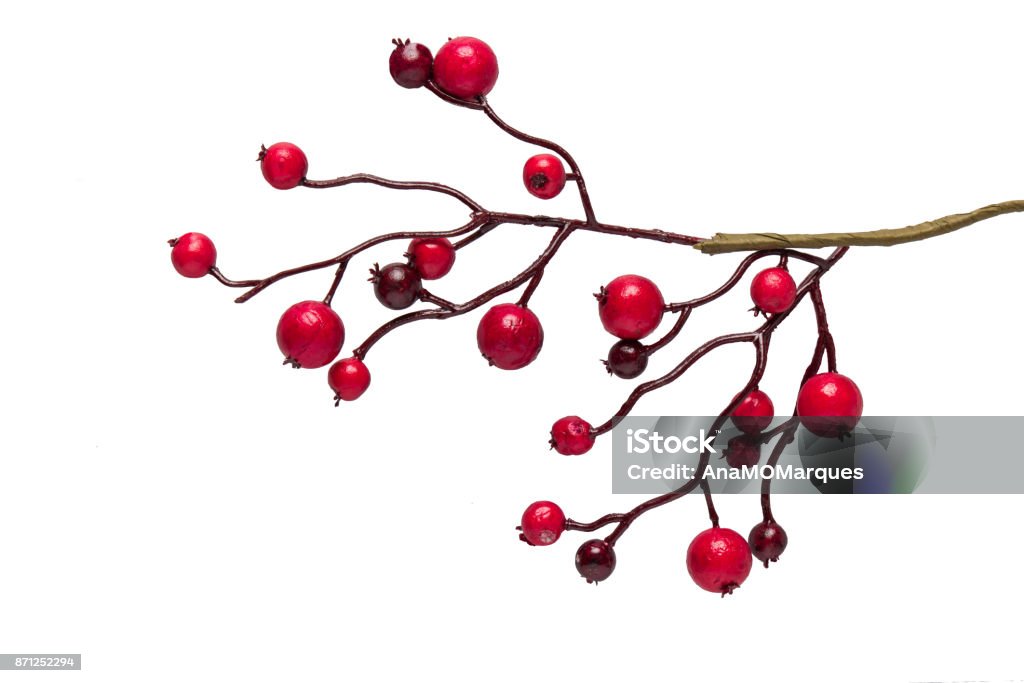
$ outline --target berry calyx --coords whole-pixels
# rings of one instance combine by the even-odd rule
[[[194,232],[189,232],[178,238],[170,240],[172,265],[178,273],[185,277],[194,278],[205,276],[216,263],[217,252],[212,240],[202,233]]]
[[[851,379],[838,373],[828,372],[813,376],[804,383],[799,392],[797,402],[797,411],[801,424],[815,435],[828,438],[841,437],[851,432],[861,417],[863,410],[863,400],[860,390]]]
[[[760,462],[761,444],[759,440],[747,435],[740,435],[730,439],[724,451],[724,456],[728,465],[735,469],[755,466]]]
[[[794,303],[797,289],[795,281],[786,269],[779,267],[774,267],[762,271],[753,278],[750,288],[750,294],[757,311],[772,314],[781,313],[788,310]]]
[[[600,318],[605,329],[610,333],[622,339],[633,340],[642,339],[651,333],[660,324],[664,311],[664,299],[659,289],[650,279],[637,275],[622,275],[614,279],[595,295],[598,301]]]
[[[439,237],[437,238],[414,238],[410,243],[406,255],[412,265],[423,280],[433,280],[441,278],[449,272],[453,266],[456,256],[456,250],[447,238]]]
[[[478,348],[489,364],[504,370],[517,370],[529,364],[537,357],[542,347],[544,336],[540,321],[534,313],[525,307],[513,304],[498,304],[489,309],[480,320],[477,331]]]
[[[523,183],[530,194],[541,199],[550,199],[560,194],[566,183],[566,174],[564,166],[559,158],[550,154],[539,154],[529,158],[523,167]]]
[[[429,81],[433,59],[430,50],[422,44],[412,43],[407,39],[403,42],[399,38],[392,41],[395,47],[389,58],[389,67],[392,78],[399,85],[405,88],[417,88],[423,86]]]
[[[707,591],[729,595],[745,581],[752,567],[752,559],[751,552],[746,540],[734,530],[715,527],[706,530],[697,535],[688,547],[686,558],[687,569],[691,577],[698,586]]]
[[[437,53],[433,65],[433,78],[440,89],[456,98],[465,99],[472,99],[488,94],[495,85],[499,73],[497,59],[492,49],[481,40],[471,37],[457,37],[446,42]]]
[[[564,529],[566,518],[561,508],[556,504],[549,501],[537,501],[528,506],[523,514],[521,522],[521,539],[530,545],[537,546],[547,546],[556,542]]]
[[[264,178],[272,187],[282,190],[291,189],[298,186],[305,179],[308,169],[308,161],[301,149],[292,143],[280,142],[267,147],[262,147],[258,158]]]
[[[767,568],[770,562],[776,562],[787,546],[788,542],[787,534],[782,527],[773,521],[763,521],[753,527],[748,537],[748,542],[754,556]]]
[[[747,434],[758,434],[769,426],[774,416],[774,407],[770,398],[762,391],[755,389],[746,396],[733,412],[731,418],[734,425],[739,429]]]
[[[589,583],[598,583],[609,578],[616,566],[616,557],[613,547],[605,541],[600,539],[592,539],[583,543],[576,552],[575,563],[578,572]]]
[[[420,275],[415,269],[404,263],[392,263],[381,268],[376,263],[370,271],[371,275],[369,279],[373,284],[376,297],[384,306],[394,310],[399,310],[407,308],[417,301],[422,290],[422,283]]]
[[[589,451],[595,443],[595,439],[591,432],[592,427],[587,421],[577,416],[566,416],[556,421],[552,427],[550,445],[559,453],[563,455],[580,455]]]
[[[279,348],[286,357],[285,363],[289,363],[296,368],[318,368],[326,365],[336,358],[344,342],[345,332],[341,318],[330,306],[318,301],[303,301],[289,307],[280,318],[277,328],[277,340]]]
[[[353,401],[360,397],[369,386],[371,378],[368,368],[359,358],[352,357],[336,361],[328,370],[328,384],[335,393],[335,406],[341,401]]]

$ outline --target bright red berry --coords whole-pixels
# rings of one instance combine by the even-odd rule
[[[566,185],[566,174],[564,166],[559,158],[550,154],[539,154],[529,158],[523,167],[523,181],[526,188],[532,195],[541,199],[550,199],[558,195]]]
[[[626,379],[632,379],[643,373],[647,366],[648,360],[648,352],[645,346],[639,341],[625,339],[617,342],[610,348],[607,360],[603,361],[609,374]]]
[[[577,416],[567,416],[556,421],[552,427],[550,444],[557,452],[563,455],[580,455],[586,453],[593,447],[595,439],[591,432],[591,426],[588,422]]]
[[[748,434],[758,434],[769,426],[774,416],[774,407],[770,398],[762,391],[755,389],[745,397],[733,412],[731,418],[734,425],[742,431]]]
[[[345,332],[341,318],[330,306],[318,301],[302,301],[287,309],[280,319],[277,328],[277,340],[279,348],[286,357],[286,362],[297,368],[317,368],[327,365],[337,356],[344,342]]]
[[[422,44],[412,43],[407,39],[403,41],[396,39],[391,42],[396,46],[389,59],[389,68],[392,77],[398,85],[407,88],[419,88],[428,82],[431,74],[432,58],[430,50]]]
[[[748,576],[752,566],[751,552],[746,540],[738,533],[730,529],[714,527],[703,531],[694,538],[687,551],[686,562],[688,572],[697,585],[707,591],[727,594],[739,587]]]
[[[452,96],[462,99],[471,99],[488,94],[492,89],[497,79],[499,70],[496,56],[490,47],[481,40],[470,37],[457,37],[445,43],[438,52],[433,62],[433,77],[440,89]]]
[[[178,273],[188,278],[198,278],[207,274],[216,262],[217,253],[214,244],[206,235],[196,232],[189,232],[176,239],[168,241],[172,248],[171,255],[172,264]]]
[[[410,265],[417,271],[423,280],[433,280],[441,278],[451,270],[456,258],[456,250],[447,238],[439,237],[437,238],[415,238],[411,241],[406,254],[410,261]]]
[[[566,518],[561,508],[554,503],[547,501],[539,501],[531,504],[523,514],[521,522],[521,539],[531,545],[538,546],[547,546],[556,542],[564,529]]]
[[[354,357],[338,360],[330,368],[328,372],[328,384],[335,393],[336,406],[340,401],[353,401],[360,397],[369,386],[371,378],[369,371],[363,361]]]
[[[258,158],[261,163],[261,169],[264,177],[269,184],[275,188],[283,190],[294,188],[300,184],[306,176],[308,169],[308,162],[304,153],[296,145],[286,142],[272,144],[269,148],[262,148]]]
[[[406,309],[418,300],[422,289],[422,283],[420,275],[415,269],[404,263],[393,263],[380,268],[375,264],[369,279],[374,285],[374,292],[378,300],[385,306],[394,310]]]
[[[728,465],[736,469],[755,466],[759,463],[761,454],[761,444],[759,439],[753,438],[747,435],[740,435],[730,439],[724,451],[724,456]]]
[[[512,304],[497,304],[487,311],[480,321],[477,331],[478,348],[490,364],[504,370],[514,370],[524,367],[533,361],[539,353],[543,344],[544,334],[539,320],[535,314],[525,307]]]
[[[616,557],[613,547],[604,540],[593,539],[585,542],[578,549],[575,558],[576,567],[581,576],[586,579],[587,583],[597,583],[610,577],[616,566]]]
[[[852,432],[863,412],[863,399],[858,387],[851,379],[838,373],[826,372],[811,377],[800,389],[797,402],[797,413],[803,426],[814,434],[823,437],[838,437]]]
[[[623,275],[614,279],[595,296],[598,300],[601,321],[608,332],[622,339],[637,340],[644,338],[657,328],[661,321],[664,311],[664,299],[659,289],[650,279],[637,275]]]
[[[748,537],[748,542],[754,556],[767,568],[770,562],[776,562],[787,546],[788,540],[786,533],[782,527],[773,521],[763,521],[753,527]]]
[[[774,267],[762,271],[755,276],[751,283],[750,290],[751,297],[757,309],[763,312],[773,314],[781,313],[789,309],[795,301],[797,288],[794,280],[787,270],[780,267]]]

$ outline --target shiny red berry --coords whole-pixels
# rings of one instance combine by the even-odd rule
[[[774,267],[762,271],[756,275],[751,283],[750,290],[751,297],[757,309],[763,312],[773,314],[781,313],[788,310],[795,302],[797,286],[794,280],[787,270],[780,267]]]
[[[277,328],[277,340],[279,348],[286,357],[287,362],[298,368],[318,368],[326,365],[336,358],[344,342],[345,332],[341,318],[330,306],[318,301],[302,301],[288,308],[280,318]]]
[[[609,373],[624,379],[632,379],[643,373],[647,366],[648,360],[648,350],[640,341],[624,339],[617,342],[610,348],[607,360],[603,361]]]
[[[748,537],[748,542],[754,556],[767,568],[770,562],[776,562],[787,546],[788,540],[786,533],[782,527],[773,521],[763,521],[753,527]]]
[[[578,549],[575,558],[575,565],[581,576],[586,579],[587,583],[597,583],[610,577],[616,566],[616,557],[613,547],[604,540],[593,539],[585,542]]]
[[[196,232],[189,232],[176,239],[170,240],[172,265],[179,274],[191,278],[198,278],[207,274],[216,262],[217,253],[214,244],[206,235]]]
[[[748,434],[758,434],[769,426],[774,416],[774,407],[770,398],[762,391],[755,389],[745,397],[733,412],[731,418],[734,425],[742,431]]]
[[[525,307],[512,304],[497,304],[487,311],[480,321],[477,331],[477,341],[479,350],[490,364],[504,370],[514,370],[524,367],[533,361],[539,353],[543,344],[544,334],[539,320],[533,312]]]
[[[622,339],[637,340],[644,338],[657,328],[661,321],[664,311],[664,299],[659,289],[650,279],[637,275],[623,275],[614,279],[595,296],[598,300],[600,317],[605,329],[610,333]]]
[[[728,465],[736,469],[755,466],[759,463],[761,454],[761,443],[759,439],[746,435],[740,435],[730,439],[724,451],[724,456]]]
[[[262,173],[267,182],[274,188],[284,190],[296,187],[304,180],[308,169],[308,162],[304,153],[296,145],[286,142],[272,144],[269,148],[262,148],[259,157]]]
[[[422,283],[420,275],[415,269],[404,263],[393,263],[380,268],[375,264],[369,279],[374,285],[374,292],[378,300],[385,306],[394,310],[406,309],[418,300],[422,289]]]
[[[752,566],[752,556],[747,541],[738,533],[730,529],[714,527],[703,531],[694,538],[687,551],[686,563],[689,574],[698,586],[707,591],[725,594],[730,593],[741,585],[748,576]]]
[[[436,238],[414,238],[410,243],[407,253],[411,265],[424,280],[433,280],[441,278],[449,272],[453,266],[456,256],[456,250],[450,241],[446,238],[440,237]]]
[[[433,62],[433,77],[440,89],[452,96],[462,99],[472,99],[489,93],[494,86],[499,73],[497,59],[491,48],[481,40],[470,37],[457,37],[445,43],[438,52]]]
[[[556,421],[552,427],[550,444],[557,452],[563,455],[580,455],[586,453],[593,447],[595,439],[591,432],[591,426],[588,422],[577,416],[567,416]]]
[[[566,518],[561,508],[557,505],[549,501],[539,501],[531,504],[523,514],[521,522],[521,539],[531,545],[538,546],[547,546],[556,542],[564,529]]]
[[[797,401],[797,413],[803,426],[815,435],[829,438],[842,436],[851,432],[856,425],[863,412],[863,400],[860,390],[851,379],[838,373],[826,372],[811,377],[800,389]]]
[[[338,360],[330,368],[328,372],[328,384],[335,393],[336,406],[338,401],[353,401],[360,397],[369,386],[371,378],[369,371],[363,361],[354,357]]]
[[[526,188],[532,195],[541,199],[550,199],[558,195],[566,185],[566,174],[564,166],[559,158],[550,154],[539,154],[529,158],[523,167],[523,181]]]
[[[396,46],[390,56],[389,63],[390,74],[397,84],[406,88],[417,88],[427,84],[431,75],[432,57],[430,50],[422,44],[412,43],[407,39],[403,41],[396,39],[391,42]]]

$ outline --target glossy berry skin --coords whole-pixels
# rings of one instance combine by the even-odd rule
[[[533,546],[547,546],[556,542],[564,529],[566,518],[561,508],[556,504],[549,501],[540,501],[530,504],[523,514],[521,522],[521,539]]]
[[[660,323],[664,312],[664,299],[658,287],[647,278],[637,275],[623,275],[614,279],[595,296],[598,300],[600,318],[605,329],[621,339],[634,340],[642,339],[655,330]]]
[[[396,83],[405,88],[416,88],[421,87],[429,81],[433,59],[430,50],[422,44],[412,43],[408,40],[403,42],[396,39],[393,43],[397,46],[390,55],[389,64],[390,74]]]
[[[769,426],[774,416],[774,406],[768,395],[756,389],[745,397],[733,412],[731,418],[734,425],[739,429],[747,434],[759,434]]]
[[[286,142],[279,142],[261,150],[259,158],[263,175],[267,182],[276,189],[285,190],[296,187],[305,179],[308,169],[308,162],[304,153],[296,145]]]
[[[205,276],[216,263],[217,252],[213,242],[206,235],[196,232],[189,232],[176,239],[168,241],[172,245],[171,256],[172,265],[178,273],[185,277],[194,278]]]
[[[604,363],[609,373],[623,379],[632,379],[642,374],[647,367],[648,359],[648,353],[646,347],[638,340],[619,340],[612,346]]]
[[[763,521],[753,527],[748,537],[748,542],[754,557],[763,563],[766,569],[771,561],[775,563],[788,545],[788,538],[783,528],[773,521]]]
[[[795,302],[797,286],[794,280],[787,270],[779,267],[764,270],[757,274],[751,282],[750,290],[751,298],[757,309],[765,313],[774,314],[781,313],[788,310]]]
[[[567,416],[556,421],[552,427],[550,444],[557,452],[563,455],[580,455],[586,453],[593,447],[595,440],[591,433],[591,425],[585,420],[577,416]]]
[[[702,532],[695,537],[687,550],[686,563],[689,574],[696,584],[706,591],[724,594],[730,593],[742,584],[749,574],[752,566],[751,552],[746,540],[739,534],[731,529],[721,528],[711,528]]]
[[[354,357],[338,360],[330,368],[328,372],[328,384],[335,393],[335,401],[352,401],[357,399],[366,391],[369,386],[371,378],[369,371],[363,361]]]
[[[286,361],[298,368],[318,368],[326,365],[336,358],[344,342],[345,330],[341,319],[331,307],[319,301],[302,301],[288,308],[280,318],[277,328],[277,340],[279,348],[286,357]]]
[[[540,322],[536,315],[527,308],[513,304],[497,304],[487,311],[478,324],[477,335],[478,348],[491,365],[504,370],[515,370],[525,367],[535,359],[542,348],[544,336]]]
[[[378,300],[385,306],[393,310],[399,310],[407,308],[417,301],[422,290],[422,281],[418,272],[410,266],[404,263],[393,263],[380,268],[372,268],[370,281],[374,283],[374,292]]]
[[[448,273],[454,265],[456,254],[455,248],[447,238],[415,238],[410,243],[406,254],[410,261],[410,265],[416,270],[422,279],[427,280],[439,279]]]
[[[555,197],[564,189],[566,182],[566,174],[564,166],[559,158],[550,154],[539,154],[529,158],[523,168],[523,183],[530,194],[541,199],[550,199]]]
[[[725,449],[724,454],[727,464],[731,467],[736,469],[755,466],[759,463],[761,454],[761,444],[759,440],[746,435],[740,435],[730,439]]]
[[[434,80],[440,89],[456,98],[469,100],[489,93],[495,85],[499,73],[497,59],[491,48],[481,40],[471,37],[459,37],[450,40],[441,47],[434,60],[433,67]]]
[[[587,583],[597,583],[609,578],[616,566],[616,557],[613,547],[603,540],[599,539],[594,539],[584,542],[578,549],[575,558],[576,567],[581,576],[586,579]]]
[[[800,389],[797,401],[797,413],[803,426],[815,435],[828,438],[839,437],[852,432],[863,412],[863,400],[860,390],[851,379],[838,373],[826,372],[811,377]]]

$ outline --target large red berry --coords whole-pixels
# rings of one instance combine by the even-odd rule
[[[436,238],[414,238],[410,243],[407,253],[410,263],[424,280],[433,280],[441,278],[449,272],[453,266],[456,256],[456,250],[448,238],[438,237]]]
[[[564,529],[566,518],[562,510],[557,504],[547,501],[540,501],[530,504],[523,514],[521,522],[521,538],[530,545],[539,546],[545,546],[550,545],[557,541]]]
[[[336,404],[340,401],[353,401],[360,397],[369,386],[371,378],[369,371],[363,361],[354,357],[338,360],[330,368],[328,372],[328,384],[335,393]]]
[[[616,557],[613,547],[604,540],[594,539],[584,542],[576,552],[575,563],[576,567],[581,576],[586,579],[587,583],[596,583],[608,579],[616,567]]]
[[[848,434],[856,425],[863,412],[863,400],[859,388],[851,379],[838,373],[826,372],[814,376],[807,380],[799,391],[797,403],[797,413],[803,426],[816,435],[830,438]]]
[[[745,397],[733,412],[731,419],[736,427],[747,434],[758,434],[769,426],[774,416],[774,407],[770,398],[762,391],[755,389]]]
[[[585,420],[577,416],[567,416],[556,421],[552,427],[550,444],[557,452],[563,455],[578,455],[586,453],[593,447],[595,440],[591,432],[591,425]]]
[[[742,584],[749,574],[752,566],[752,556],[747,541],[738,533],[730,529],[714,527],[703,531],[694,538],[687,551],[686,562],[688,572],[697,585],[707,591],[725,594],[730,593]]]
[[[760,311],[773,314],[781,313],[789,309],[795,301],[797,288],[794,280],[787,270],[780,267],[774,267],[762,271],[755,276],[751,283],[750,292],[753,302]]]
[[[489,93],[495,84],[499,72],[497,59],[491,48],[481,40],[470,37],[457,37],[445,43],[438,52],[433,62],[433,76],[436,83],[445,92],[459,99],[472,99]]]
[[[374,291],[377,298],[384,306],[394,310],[400,310],[409,307],[418,300],[422,289],[422,283],[420,275],[415,269],[404,263],[393,263],[380,268],[375,265],[371,272],[370,280],[374,285]]]
[[[286,190],[298,186],[306,176],[308,169],[308,162],[304,153],[296,145],[286,142],[272,144],[269,148],[263,148],[260,153],[259,158],[263,175],[267,182],[276,189]]]
[[[411,43],[408,39],[403,42],[397,39],[392,41],[396,46],[389,59],[389,67],[392,78],[401,86],[407,88],[417,88],[426,84],[429,80],[431,72],[432,58],[430,50],[422,44],[416,43]]]
[[[637,275],[623,275],[614,279],[595,296],[598,300],[601,321],[608,332],[622,339],[637,340],[644,338],[657,328],[661,321],[664,311],[664,299],[659,289],[650,279]]]
[[[525,307],[512,304],[497,304],[487,311],[478,325],[477,334],[478,348],[490,364],[504,370],[514,370],[524,367],[533,361],[539,353],[543,344],[544,334],[539,320],[535,314]]]
[[[176,239],[170,240],[172,265],[179,274],[191,278],[197,278],[206,275],[216,263],[217,252],[213,243],[206,235],[196,232],[189,232]]]
[[[342,320],[330,306],[318,301],[302,301],[288,308],[280,318],[277,328],[277,340],[279,348],[294,367],[309,368],[317,368],[327,365],[337,356],[344,342],[345,332]]]
[[[748,537],[748,542],[754,556],[763,563],[767,569],[769,562],[776,562],[788,544],[788,536],[782,527],[773,521],[764,521],[754,526]]]
[[[550,199],[558,195],[566,185],[566,174],[564,166],[559,158],[550,154],[539,154],[529,158],[523,167],[523,181],[526,188],[532,195],[541,199]]]

